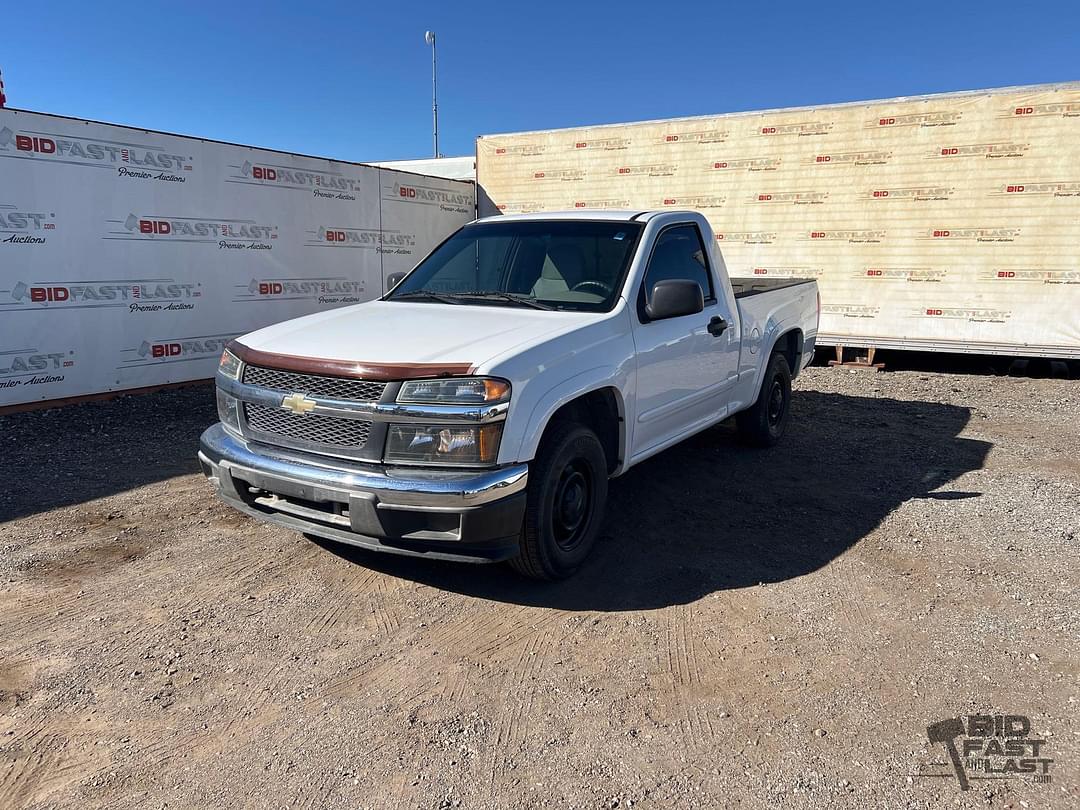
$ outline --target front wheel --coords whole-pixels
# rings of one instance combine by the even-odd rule
[[[736,423],[741,434],[748,443],[761,447],[770,447],[776,444],[784,434],[789,420],[791,393],[791,373],[786,359],[783,355],[776,353],[771,356],[767,365],[758,398],[752,406],[736,415]]]
[[[518,556],[509,563],[520,574],[537,580],[555,580],[571,576],[580,566],[594,545],[603,516],[608,481],[606,458],[599,439],[590,429],[574,423],[559,423],[550,428],[530,469],[526,511]]]

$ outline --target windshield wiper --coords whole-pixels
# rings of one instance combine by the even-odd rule
[[[470,298],[505,301],[543,310],[552,310],[556,307],[543,303],[536,299],[526,295],[514,293],[495,291],[472,291],[468,292],[456,292],[452,295],[459,296],[463,298]]]
[[[457,304],[462,303],[453,294],[443,293],[430,290],[421,289],[399,293],[394,295],[388,300],[432,300],[448,304]]]

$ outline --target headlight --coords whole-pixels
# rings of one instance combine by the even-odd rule
[[[239,404],[237,399],[218,389],[216,394],[218,417],[225,427],[238,434],[240,433],[239,414]]]
[[[410,424],[390,424],[384,457],[386,462],[396,462],[459,465],[493,464],[496,460],[503,428],[503,422],[479,426],[418,426]]]
[[[236,380],[239,378],[241,369],[241,360],[226,348],[220,359],[218,372],[229,379]]]
[[[403,403],[447,404],[488,404],[502,402],[510,398],[510,385],[508,381],[496,378],[471,377],[407,381],[403,384],[397,397],[397,401]]]

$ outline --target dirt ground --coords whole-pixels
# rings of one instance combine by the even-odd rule
[[[548,586],[520,580],[505,568],[409,560],[317,543],[237,514],[215,500],[194,461],[198,433],[215,418],[209,386],[0,418],[0,807],[218,808],[757,807],[1080,807],[1080,384],[1076,380],[912,369],[879,373],[813,367],[796,382],[793,430],[769,452],[745,449],[725,426],[693,438],[613,482],[603,538],[587,567],[572,581]],[[929,723],[974,714],[1024,714],[1049,759],[1052,782],[981,778],[962,793],[943,746],[927,741]]]

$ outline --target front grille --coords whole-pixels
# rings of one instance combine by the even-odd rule
[[[375,402],[380,400],[386,387],[386,383],[333,377],[326,377],[249,365],[244,367],[243,380],[245,384],[262,386],[288,392],[298,392],[309,396],[352,401]]]
[[[267,440],[271,442],[277,437],[323,446],[327,448],[342,448],[359,449],[365,446],[373,423],[367,421],[313,414],[298,415],[283,409],[247,402],[244,406],[248,429],[257,433],[268,434]]]

